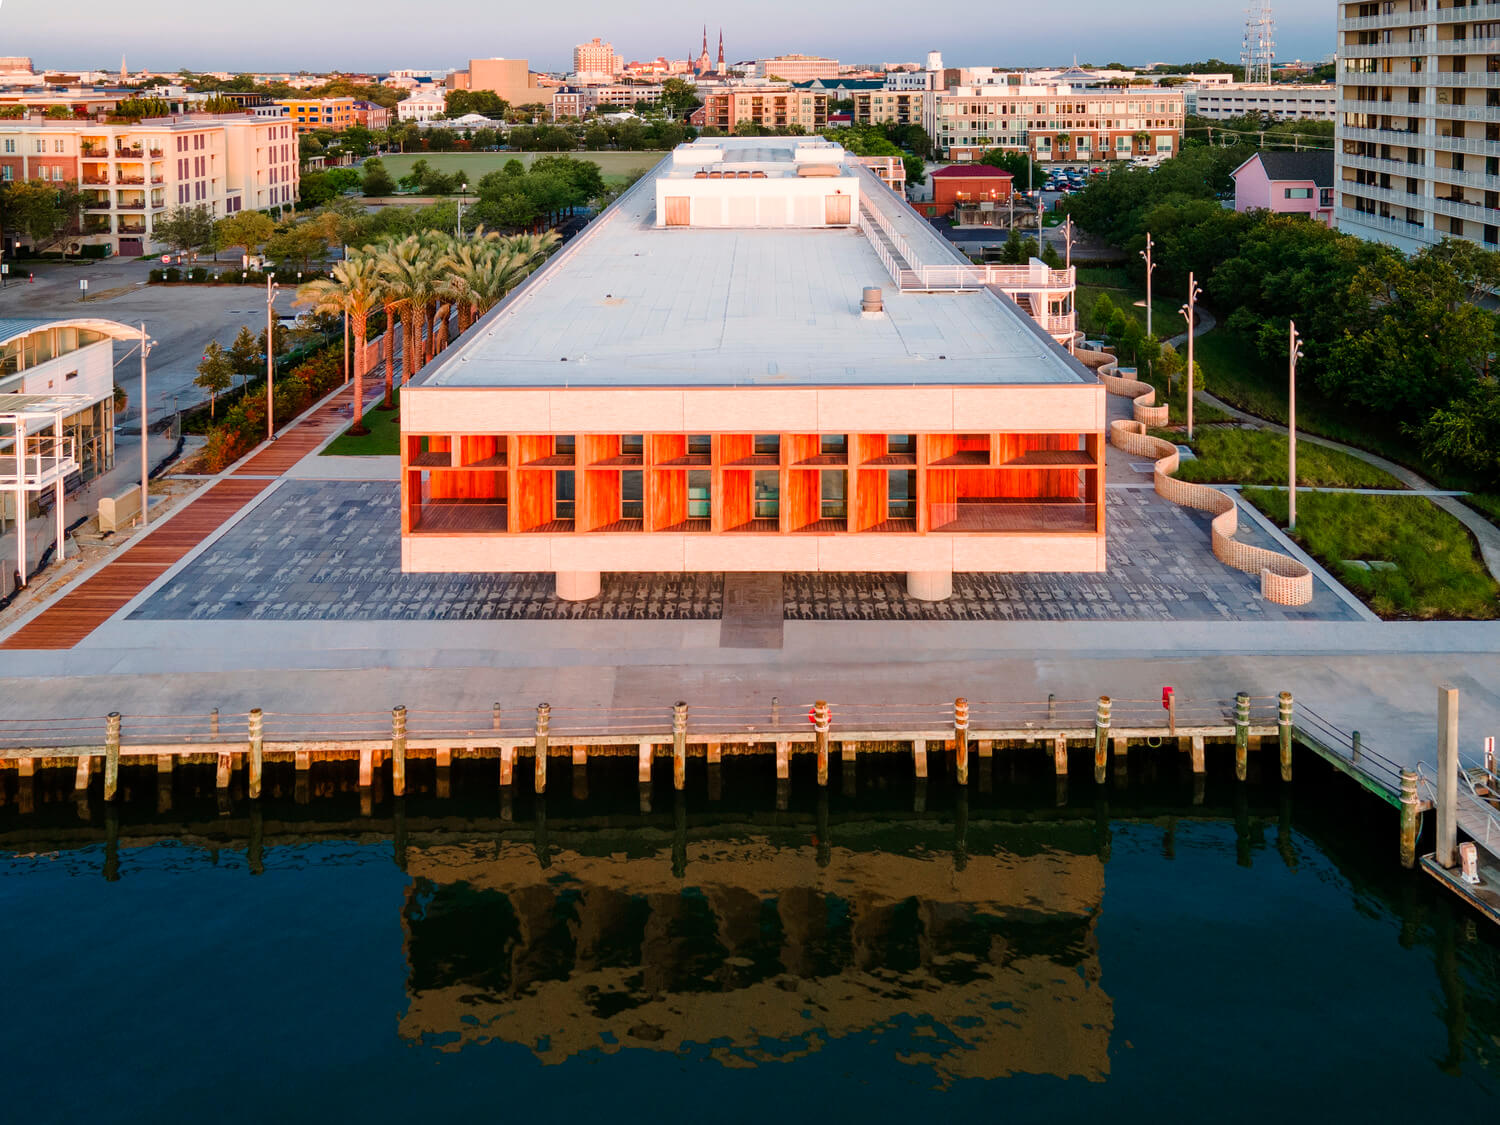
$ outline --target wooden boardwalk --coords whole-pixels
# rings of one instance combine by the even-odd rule
[[[273,484],[274,480],[350,423],[345,413],[353,390],[342,387],[270,443],[265,443],[222,479],[212,484],[90,577],[75,586],[37,616],[0,642],[0,650],[56,650],[73,648]]]

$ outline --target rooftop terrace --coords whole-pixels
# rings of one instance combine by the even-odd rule
[[[1010,301],[986,290],[957,293],[899,292],[865,234],[856,226],[833,229],[656,227],[656,179],[674,172],[670,156],[639,181],[615,204],[418,378],[427,387],[963,385],[1093,383],[1093,378]],[[877,209],[908,236],[928,265],[966,262],[893,194],[861,169],[861,203]],[[724,139],[726,162],[774,169],[802,138]],[[861,291],[869,285],[884,290],[884,314],[860,315]]]

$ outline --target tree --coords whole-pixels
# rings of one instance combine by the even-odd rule
[[[214,221],[210,209],[203,205],[178,207],[155,221],[154,232],[156,239],[176,250],[184,253],[210,243],[214,237]]]
[[[985,151],[979,162],[1011,172],[1013,188],[1018,191],[1023,191],[1030,187],[1039,187],[1047,180],[1047,174],[1037,162],[1033,161],[1027,153],[1010,151],[994,148]]]
[[[366,197],[377,196],[388,196],[396,192],[396,184],[379,158],[371,158],[364,161],[361,191]]]
[[[675,117],[684,117],[703,104],[697,93],[695,86],[681,78],[667,78],[662,85],[661,96],[658,103],[664,111]]]
[[[34,253],[46,250],[71,231],[76,230],[82,212],[83,198],[75,181],[60,183],[38,180],[7,183],[0,192],[0,230],[14,228],[24,232]]]
[[[263,370],[264,366],[263,354],[255,335],[248,326],[242,326],[231,345],[227,354],[233,373],[239,376],[243,385]]]
[[[509,107],[508,103],[492,90],[450,90],[445,95],[445,115],[451,118],[460,117],[470,113],[477,113],[493,119],[503,119]]]
[[[295,304],[311,306],[314,313],[347,315],[354,344],[352,361],[353,375],[353,423],[349,431],[355,435],[368,432],[362,421],[364,403],[363,392],[366,363],[364,355],[369,315],[382,303],[384,284],[379,260],[375,255],[359,254],[334,266],[332,279],[311,282],[299,288]]]
[[[217,394],[226,391],[231,387],[233,378],[233,367],[230,359],[218,342],[214,339],[208,346],[203,357],[197,366],[198,375],[194,380],[194,384],[208,391],[210,395],[210,418],[214,417]]]
[[[239,247],[245,257],[254,255],[257,249],[275,235],[275,226],[270,216],[258,211],[241,211],[216,222],[214,229],[215,245],[224,249]]]

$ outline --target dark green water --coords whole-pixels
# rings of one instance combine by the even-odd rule
[[[376,799],[365,816],[349,769],[315,769],[312,799],[298,803],[291,771],[268,770],[269,801],[217,803],[210,771],[179,770],[165,795],[151,772],[128,773],[118,810],[73,801],[70,773],[0,780],[0,931],[5,936],[4,1031],[12,1056],[3,1119],[19,1122],[573,1121],[917,1121],[962,1113],[1002,1121],[1326,1121],[1489,1111],[1500,1082],[1500,949],[1494,935],[1422,876],[1396,867],[1396,815],[1302,756],[1295,784],[1209,775],[1200,805],[1174,757],[1136,762],[1127,784],[1075,774],[1063,805],[1042,754],[1013,771],[1005,759],[963,793],[939,776],[919,791],[906,760],[864,759],[851,792],[838,774],[822,796],[799,759],[783,811],[767,760],[726,762],[715,800],[700,762],[679,799],[661,770],[644,813],[631,759],[595,762],[582,797],[559,768],[544,804],[520,787],[502,806],[492,762],[458,763],[442,799],[431,764],[414,764],[415,796]]]

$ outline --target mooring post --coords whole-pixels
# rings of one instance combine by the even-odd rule
[[[1357,730],[1353,730],[1351,734],[1352,759],[1355,764],[1360,763],[1362,756],[1362,740],[1361,733]]]
[[[249,744],[248,749],[249,794],[250,799],[260,799],[262,788],[263,760],[263,710],[255,707],[249,712],[248,719]]]
[[[927,744],[926,739],[913,739],[913,754],[915,777],[919,779],[926,779],[928,775]]]
[[[1176,717],[1176,691],[1167,691],[1168,733],[1175,736],[1177,730]]]
[[[672,723],[673,745],[673,774],[674,790],[681,792],[685,787],[687,720],[688,706],[685,701],[679,701],[673,706]]]
[[[1250,698],[1247,692],[1238,692],[1235,698],[1235,771],[1237,780],[1245,782],[1247,774],[1250,727]]]
[[[967,785],[969,778],[968,756],[969,706],[965,697],[958,697],[954,703],[954,737],[956,782],[960,785]]]
[[[220,735],[220,709],[216,707],[211,710],[209,718],[210,736],[216,738]]]
[[[121,716],[119,712],[112,712],[107,716],[106,725],[104,795],[105,801],[113,801],[117,795],[120,748]]]
[[[508,789],[513,784],[513,775],[515,748],[512,744],[500,747],[500,760],[499,783],[502,788]]]
[[[771,708],[770,721],[773,728],[779,725],[780,721],[780,703],[779,696],[773,696],[771,702]]]
[[[1055,720],[1056,711],[1055,706],[1055,693],[1049,693],[1047,699],[1047,719],[1050,725]]]
[[[829,709],[826,701],[819,700],[814,703],[813,711],[817,781],[818,786],[826,786],[828,781],[828,763],[829,753],[828,742],[829,720]]]
[[[1282,781],[1290,782],[1292,778],[1293,694],[1287,690],[1278,695],[1278,728],[1280,769]]]
[[[777,740],[775,746],[775,759],[776,777],[778,781],[789,780],[789,764],[790,744],[789,740]]]
[[[1409,869],[1414,866],[1416,858],[1416,846],[1420,819],[1418,789],[1418,775],[1415,770],[1403,769],[1400,774],[1400,860],[1403,867]]]
[[[1458,753],[1458,689],[1449,684],[1441,684],[1438,689],[1437,817],[1437,833],[1435,858],[1442,867],[1451,869],[1457,862],[1456,852]]]
[[[1098,699],[1096,709],[1094,747],[1094,777],[1096,784],[1102,784],[1106,781],[1112,702],[1109,696],[1101,695]]]
[[[407,731],[407,709],[403,704],[392,708],[392,766],[393,796],[400,797],[405,796],[406,782]]]
[[[547,764],[550,718],[550,704],[541,703],[537,705],[534,740],[534,791],[538,794],[544,794],[546,789],[547,775]]]
[[[501,706],[499,702],[492,703],[492,728],[495,732],[501,730]]]
[[[654,749],[652,742],[643,739],[638,742],[638,783],[650,783],[652,776],[652,764]]]

